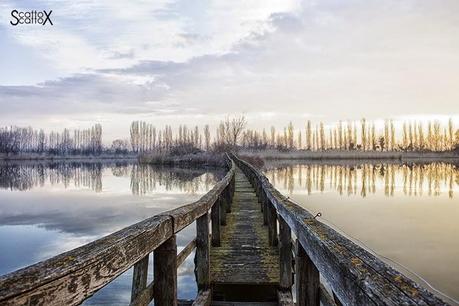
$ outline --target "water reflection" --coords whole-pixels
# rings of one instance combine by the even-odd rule
[[[265,172],[270,180],[277,189],[314,214],[320,211],[322,215],[318,220],[336,229],[357,243],[381,255],[381,259],[394,266],[429,289],[431,285],[453,299],[444,298],[454,304],[452,299],[459,300],[459,244],[457,240],[459,233],[459,207],[457,199],[459,192],[459,165],[444,163],[403,164],[397,163],[322,162],[314,163],[291,161],[273,161],[266,164]],[[423,279],[431,284],[424,283]]]
[[[127,162],[63,162],[51,163],[18,162],[0,164],[0,251],[0,274],[4,274],[90,242],[132,224],[164,211],[195,201],[211,188],[226,173],[222,170],[197,168],[189,169],[165,167],[155,167]],[[132,268],[90,299],[84,304],[99,305],[129,304],[132,276]],[[194,298],[196,291],[193,270],[193,260],[191,256],[179,269],[179,298]],[[191,225],[177,235],[177,242],[179,250],[195,237],[195,226]]]
[[[96,163],[73,163],[25,164],[0,164],[0,188],[19,191],[25,191],[30,189],[47,185],[61,185],[65,188],[86,188],[98,193],[103,191],[103,185],[102,181],[103,171],[109,168],[113,177],[130,177],[130,186],[133,195],[145,195],[155,190],[159,185],[168,190],[177,189],[191,193],[196,193],[202,185],[207,190],[215,178],[204,169],[191,169],[160,167],[154,167],[150,165],[144,165],[125,163],[108,164]]]
[[[429,164],[374,164],[346,165],[318,164],[286,165],[268,168],[266,175],[274,185],[282,185],[289,193],[293,193],[296,188],[306,190],[308,194],[319,191],[334,190],[341,195],[358,195],[365,197],[371,194],[375,194],[378,190],[382,190],[386,196],[394,196],[395,192],[399,191],[408,196],[438,196],[446,192],[449,198],[453,198],[459,184],[459,169],[455,164],[441,163],[431,163]]]

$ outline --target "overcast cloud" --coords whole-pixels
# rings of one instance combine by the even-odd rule
[[[13,124],[52,128],[85,126],[97,121],[102,123],[108,138],[127,137],[129,121],[136,119],[147,120],[160,126],[167,123],[202,124],[206,122],[215,123],[227,114],[245,113],[253,127],[286,125],[291,119],[298,126],[308,118],[329,122],[341,119],[358,119],[364,116],[371,119],[429,114],[443,116],[459,114],[459,2],[452,0],[436,1],[432,0],[376,1],[361,0],[285,1],[128,1],[2,1],[0,5],[0,126]],[[53,26],[29,26],[14,27],[9,24],[11,9],[52,9]]]

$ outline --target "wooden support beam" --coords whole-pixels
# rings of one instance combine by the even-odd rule
[[[172,235],[169,239],[157,248],[154,252],[154,282],[155,304],[160,306],[167,305],[177,305],[177,255],[176,236]]]
[[[322,305],[323,306],[337,306],[337,305],[334,300],[334,299],[328,292],[322,283],[320,285],[320,301]]]
[[[232,200],[231,193],[231,189],[228,185],[223,194],[224,198],[225,196],[226,204],[226,211],[227,213],[231,213]]]
[[[259,201],[260,205],[260,209],[262,213],[264,209],[264,204],[267,200],[266,194],[263,191],[263,196],[262,196],[261,201]]]
[[[224,197],[220,196],[218,198],[218,203],[214,204],[215,205],[220,205],[220,223],[221,225],[225,225],[227,224],[226,217],[227,211],[226,206],[228,205],[227,201]]]
[[[297,239],[297,243],[296,250],[297,250],[295,263],[296,271],[296,283],[297,305],[300,306],[320,306],[320,277],[319,272],[305,251],[303,247]]]
[[[279,216],[279,255],[280,283],[279,285],[281,289],[286,289],[290,290],[292,286],[292,249],[291,234],[291,230],[289,226],[282,217]]]
[[[193,303],[191,304],[194,306],[210,306],[211,304],[211,289],[207,289],[209,290],[203,290],[199,291],[197,296]]]
[[[336,294],[334,292],[333,295],[333,299],[335,303],[337,306],[341,306],[343,305],[340,301]]]
[[[189,243],[185,246],[185,247],[177,256],[177,267],[179,267],[191,253],[194,249],[196,246],[196,239],[194,239]]]
[[[154,282],[151,282],[143,291],[138,294],[135,300],[131,301],[130,306],[146,306],[150,304],[154,297]]]
[[[220,245],[220,212],[221,208],[219,199],[212,207],[211,212],[212,233],[212,239],[211,237],[212,245],[212,246],[217,247],[221,246]]]
[[[133,273],[132,285],[131,296],[131,302],[133,302],[137,297],[142,290],[146,288],[147,284],[148,269],[149,259],[149,255],[147,255],[136,263],[134,264]]]
[[[264,225],[268,225],[268,213],[269,215],[268,210],[269,202],[268,198],[266,198],[261,205],[263,206],[263,219]]]
[[[284,290],[279,290],[278,293],[278,305],[281,306],[295,306],[295,304],[293,301],[293,299],[292,294],[290,290],[282,291]]]
[[[195,267],[195,273],[198,290],[207,290],[210,285],[210,254],[209,231],[209,214],[207,213],[196,220],[196,225],[197,229],[196,244]]]
[[[267,203],[268,223],[269,244],[272,246],[276,246],[278,244],[277,229],[277,214],[275,208],[269,203]]]

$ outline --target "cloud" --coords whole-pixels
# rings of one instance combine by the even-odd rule
[[[6,122],[5,116],[32,113],[64,115],[96,113],[126,121],[147,116],[149,120],[162,124],[173,122],[213,121],[229,113],[245,113],[256,118],[258,114],[276,114],[272,116],[261,116],[254,125],[284,125],[289,119],[301,126],[307,116],[329,121],[366,117],[374,119],[421,113],[450,114],[459,113],[457,85],[459,81],[459,34],[459,4],[455,1],[436,3],[429,1],[387,1],[380,3],[359,0],[347,1],[328,0],[324,1],[276,1],[270,2],[254,1],[247,5],[237,2],[219,2],[190,4],[186,1],[165,1],[148,8],[146,2],[124,8],[104,2],[71,7],[68,11],[88,14],[87,19],[91,26],[69,26],[64,30],[69,46],[54,46],[53,56],[62,51],[63,56],[55,59],[84,67],[85,71],[33,86],[0,86],[0,106],[5,108],[0,121]],[[71,52],[73,34],[89,48],[78,61],[79,47]]]

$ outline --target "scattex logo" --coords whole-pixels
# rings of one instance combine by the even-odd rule
[[[12,10],[11,13],[12,19],[9,23],[13,26],[24,25],[33,25],[31,24],[40,25],[53,25],[51,18],[52,9],[48,12],[44,10],[42,11],[30,10],[32,11],[24,11]]]

